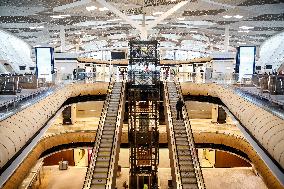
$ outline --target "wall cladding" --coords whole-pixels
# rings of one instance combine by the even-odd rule
[[[219,97],[222,101],[228,108],[252,134],[258,141],[284,169],[284,120],[283,120],[252,103],[235,94],[233,90],[216,84],[207,84],[185,83],[181,83],[183,94],[200,95],[209,95],[215,97]]]
[[[28,155],[23,162],[9,179],[4,186],[3,189],[16,189],[24,179],[29,172],[29,171],[36,163],[42,153],[47,150],[55,146],[66,144],[74,142],[94,142],[95,136],[95,131],[74,131],[76,132],[68,131],[59,133],[46,135],[39,142],[34,148]],[[245,139],[245,138],[240,136],[228,133],[209,132],[205,132],[193,131],[194,139],[196,143],[207,143],[222,144],[231,147],[235,148],[247,154],[255,168],[262,177],[265,182],[269,188],[280,189],[283,187],[280,184],[269,169],[251,146]],[[167,135],[165,131],[160,134],[161,143],[167,142]],[[121,141],[128,142],[128,136],[127,132],[122,132],[122,136]]]
[[[46,124],[50,117],[52,117],[65,101],[70,97],[81,95],[87,95],[106,94],[108,85],[108,83],[104,83],[86,84],[73,84],[67,85],[48,96],[42,100],[13,115],[4,120],[0,122],[0,169],[12,158],[14,154],[18,152],[36,132]]]

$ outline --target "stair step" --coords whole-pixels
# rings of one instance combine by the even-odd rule
[[[103,147],[105,148],[100,147],[99,150],[99,152],[111,152],[111,148],[109,148]]]
[[[182,183],[185,184],[197,184],[197,182],[196,178],[188,177],[183,177],[182,179]]]
[[[196,184],[183,184],[183,189],[198,189],[198,185]]]
[[[100,147],[107,147],[111,148],[112,147],[112,143],[110,142],[101,142]]]
[[[99,184],[106,184],[107,180],[108,179],[102,178],[98,179],[92,179],[92,184],[96,185]],[[97,186],[94,187],[97,188]]]
[[[99,150],[98,155],[98,157],[110,157],[111,152],[100,152]]]
[[[102,161],[109,162],[110,158],[108,155],[108,157],[104,156],[102,157],[97,157],[97,161]]]
[[[108,172],[108,168],[95,167],[94,173],[103,173]]]
[[[179,159],[179,164],[182,166],[193,166],[193,165],[192,161],[184,161]]]
[[[94,185],[93,183],[90,188],[93,189],[105,189],[106,185],[105,187],[105,184],[99,184],[101,185],[98,184]]]
[[[93,177],[93,179],[107,178],[107,172],[103,173],[94,173],[92,177]]]
[[[195,172],[186,172],[182,171],[180,173],[182,178],[183,177],[191,177],[196,178]]]
[[[176,140],[176,144],[179,145],[189,146],[188,145],[188,141],[186,140]]]
[[[191,155],[190,151],[188,150],[177,150],[179,156],[180,155]]]
[[[111,135],[102,135],[102,139],[113,139],[113,136]]]
[[[109,162],[101,161],[96,161],[96,166],[95,164],[96,167],[107,168],[109,167]]]
[[[174,132],[178,134],[185,134],[188,133],[184,130],[175,130],[174,128]]]
[[[192,159],[191,155],[180,155],[178,156],[179,160],[184,161],[192,161]]]
[[[187,172],[194,172],[194,167],[192,167],[180,166],[180,171]]]
[[[104,129],[102,130],[107,131],[114,131],[115,130],[115,126],[113,125],[107,124],[109,125],[104,124]]]
[[[105,130],[104,128],[103,133],[103,135],[107,134],[108,135],[114,135],[114,130]]]

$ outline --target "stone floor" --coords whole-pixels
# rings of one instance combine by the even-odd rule
[[[250,168],[204,168],[203,172],[205,183],[207,189],[267,189],[261,178],[255,175]],[[84,167],[71,167],[69,166],[68,170],[58,170],[58,166],[44,166],[44,172],[40,189],[81,189],[83,184],[86,168]],[[167,183],[170,178],[171,180],[170,168],[159,168],[159,179],[160,189],[167,189]],[[129,168],[122,168],[122,171],[120,175],[117,179],[117,189],[123,189],[123,182],[126,181],[129,183]]]
[[[59,171],[58,166],[44,166],[43,169],[43,174],[41,182],[42,182],[40,186],[38,187],[41,189],[81,189],[83,185],[86,171],[88,167],[75,167],[69,166],[67,170],[60,170]]]

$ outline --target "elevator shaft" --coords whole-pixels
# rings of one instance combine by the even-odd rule
[[[159,149],[159,133],[158,129],[159,123],[159,114],[160,90],[159,73],[157,67],[159,62],[157,54],[157,41],[132,41],[130,44],[130,56],[128,72],[128,84],[127,88],[128,92],[128,129],[130,149],[130,188],[137,189],[143,188],[146,186],[149,188],[158,188],[158,178],[157,180]]]

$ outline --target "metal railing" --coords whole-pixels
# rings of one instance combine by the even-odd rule
[[[109,103],[111,98],[111,90],[113,87],[114,81],[110,81],[109,83],[107,96],[105,101],[104,102],[102,110],[98,127],[97,132],[96,130],[95,144],[92,150],[92,154],[90,162],[88,167],[87,170],[84,182],[83,189],[89,189],[91,185],[92,177],[94,170],[97,158],[100,142],[100,140],[102,136],[104,124],[106,117],[107,112]]]
[[[180,166],[178,162],[177,149],[176,143],[174,135],[173,125],[172,116],[170,105],[168,89],[167,82],[164,82],[164,90],[165,96],[164,94],[165,100],[164,98],[165,105],[167,112],[169,128],[170,133],[172,133],[172,137],[171,135],[170,138],[172,146],[174,169],[175,176],[176,186],[177,189],[182,189],[181,175],[180,172]]]
[[[195,145],[194,139],[192,131],[188,114],[187,110],[186,105],[184,105],[182,113],[183,113],[183,116],[187,134],[188,138],[189,145],[192,158],[195,170],[195,171],[197,182],[199,189],[206,189],[203,176],[199,160]],[[182,100],[183,102],[184,100],[182,95],[182,90],[180,85],[179,82],[175,81],[175,82],[179,96],[181,96]]]
[[[125,97],[125,87],[126,85],[124,81],[122,82],[119,104],[119,106],[117,114],[116,126],[115,130],[115,134],[113,138],[113,144],[111,152],[110,164],[108,168],[108,174],[106,186],[107,189],[111,189],[112,187],[114,174],[115,174],[114,170],[116,170],[115,167],[115,162],[117,154],[117,150],[118,146],[117,143],[119,139],[119,135],[121,128],[120,128],[122,123],[120,122],[123,121],[122,115],[123,113],[123,109]]]

